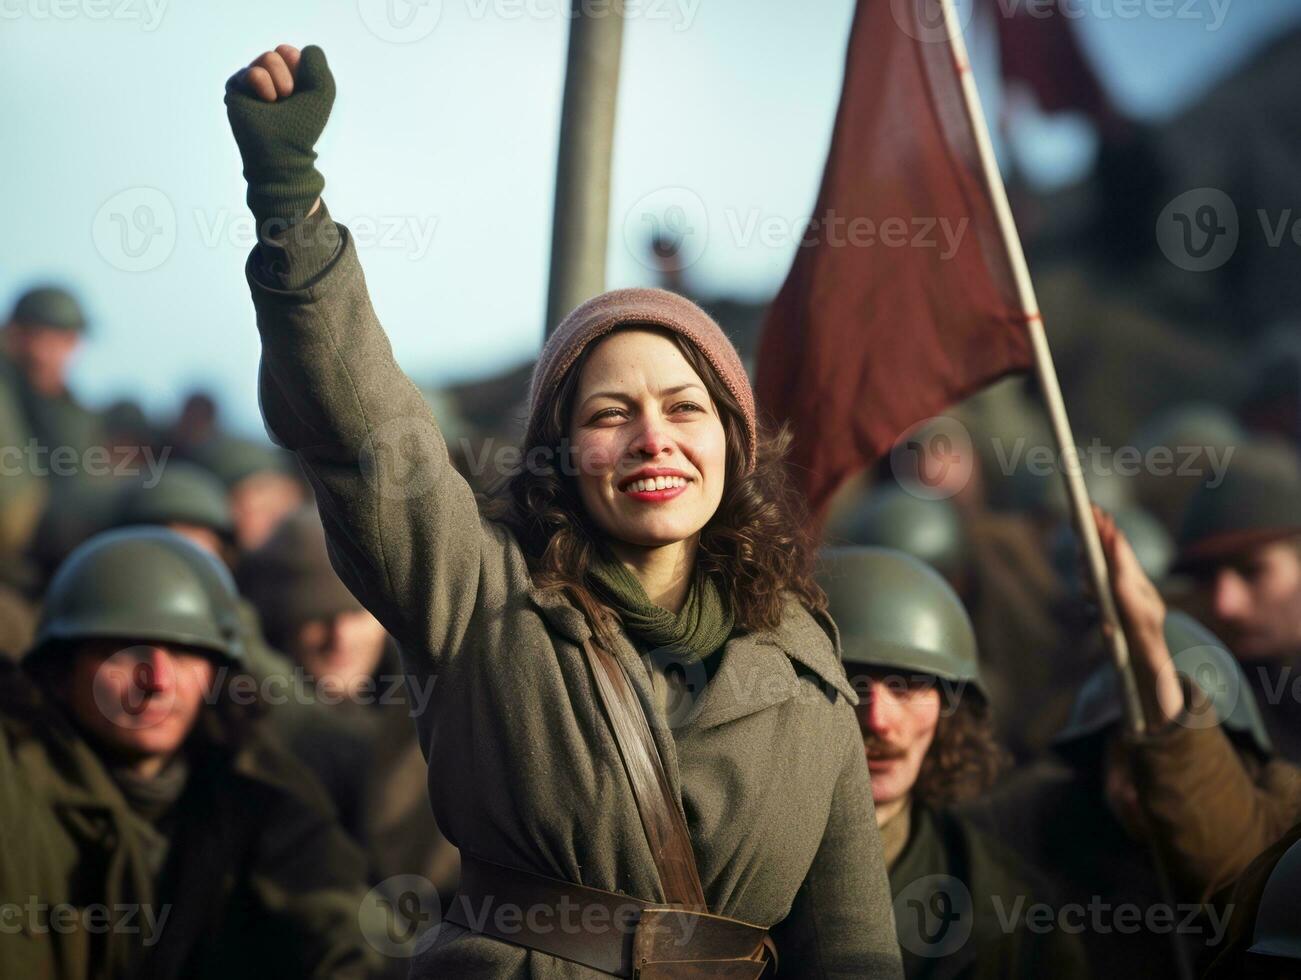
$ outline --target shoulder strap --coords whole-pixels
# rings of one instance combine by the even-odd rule
[[[605,711],[608,718],[635,797],[644,829],[667,902],[694,911],[708,911],[684,815],[674,799],[642,707],[623,667],[611,653],[589,638],[582,643]]]

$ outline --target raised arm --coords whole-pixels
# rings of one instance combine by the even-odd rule
[[[230,78],[226,96],[229,119],[244,162],[249,205],[259,226],[259,242],[248,262],[247,272],[263,346],[258,391],[267,427],[284,446],[296,452],[313,485],[335,568],[347,585],[401,643],[408,656],[425,649],[440,657],[458,648],[470,625],[483,567],[504,544],[481,523],[473,493],[449,461],[446,444],[420,392],[399,367],[371,305],[354,244],[346,228],[334,224],[319,197],[324,182],[315,167],[315,144],[329,115],[335,87],[322,50],[312,45],[300,52],[284,44]]]

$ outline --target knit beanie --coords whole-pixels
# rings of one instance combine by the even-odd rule
[[[683,296],[657,288],[627,288],[603,293],[585,302],[569,313],[546,341],[533,372],[529,402],[528,443],[532,443],[542,416],[542,408],[555,393],[566,374],[589,344],[620,327],[644,326],[669,330],[691,342],[702,354],[741,408],[745,423],[747,472],[754,470],[757,448],[756,414],[753,392],[739,354],[717,323],[701,308]]]

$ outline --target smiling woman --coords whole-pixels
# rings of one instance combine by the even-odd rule
[[[336,571],[400,644],[406,670],[419,690],[434,678],[433,697],[415,719],[429,766],[430,801],[441,830],[462,851],[462,884],[441,924],[419,942],[412,977],[757,977],[770,975],[780,954],[783,976],[898,977],[901,969],[867,771],[835,629],[809,573],[810,555],[800,516],[780,475],[781,443],[759,429],[749,382],[736,351],[709,316],[684,298],[659,290],[620,290],[594,298],[571,313],[547,341],[534,372],[523,458],[531,463],[480,501],[450,462],[445,441],[420,393],[401,371],[372,309],[351,233],[328,217],[313,148],[327,118],[335,88],[321,50],[280,47],[230,79],[226,100],[262,237],[247,270],[262,339],[261,404],[269,428],[301,461],[312,482]]]

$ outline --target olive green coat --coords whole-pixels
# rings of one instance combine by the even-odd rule
[[[0,976],[17,978],[191,980],[210,978],[363,978],[378,976],[383,959],[362,934],[365,862],[338,824],[318,785],[287,754],[252,729],[235,749],[192,755],[190,777],[176,807],[168,863],[157,878],[148,868],[155,828],[135,814],[92,748],[19,666],[0,660],[0,822],[6,834],[0,864],[0,894],[7,903],[107,907],[114,929],[47,930],[29,913],[0,915]]]
[[[908,843],[890,870],[907,980],[992,980],[1040,976],[1063,980],[1088,977],[1083,948],[1076,937],[1054,929],[1045,930],[1026,921],[1026,911],[1038,903],[1054,904],[1056,896],[1050,885],[1006,848],[974,827],[971,821],[952,812],[913,807]],[[962,886],[955,893],[969,899],[970,905],[954,906],[955,917],[943,929],[928,907],[936,890],[931,876],[942,876]]]
[[[399,368],[369,300],[353,241],[345,229],[342,250],[308,288],[281,291],[259,282],[256,251],[248,272],[263,345],[260,390],[263,413],[273,433],[299,456],[315,488],[336,571],[399,642],[413,683],[438,677],[430,707],[418,720],[438,824],[462,853],[641,898],[662,901],[658,877],[613,736],[603,716],[580,645],[590,628],[575,606],[535,588],[520,547],[508,530],[481,518],[471,488],[452,466],[442,437],[419,391]],[[649,672],[627,639],[613,648],[645,706],[673,793],[683,806],[711,910],[776,929],[784,976],[898,977],[900,964],[866,766],[834,626],[817,621],[792,600],[779,630],[729,639],[718,672],[686,718],[671,728],[655,705]],[[414,963],[413,977],[596,977],[590,969],[445,925]]]

